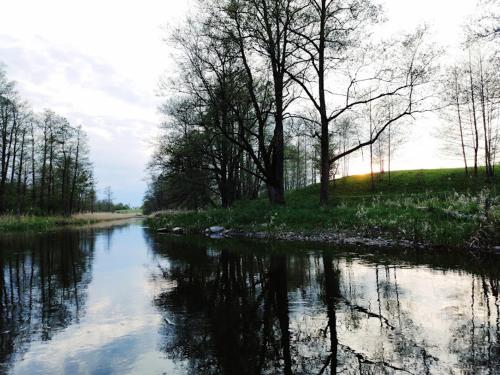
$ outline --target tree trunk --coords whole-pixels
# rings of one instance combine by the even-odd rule
[[[54,163],[54,139],[53,132],[51,129],[50,136],[50,142],[49,161],[48,184],[47,194],[48,212],[53,214],[54,194],[54,167],[53,169]]]
[[[308,173],[307,160],[308,156],[307,149],[307,141],[305,138],[304,143],[304,161],[303,182],[305,188],[308,184]]]
[[[487,178],[490,179],[493,175],[492,170],[490,150],[489,144],[488,133],[488,128],[486,116],[486,108],[485,85],[483,73],[483,68],[482,59],[480,59],[480,96],[482,117],[484,136],[485,169]]]
[[[374,174],[373,167],[373,144],[370,144],[370,167],[371,185],[371,191],[374,192],[375,190]]]
[[[17,121],[16,116],[16,110],[13,106],[12,111],[13,120],[12,118],[12,126],[9,132],[9,126],[8,128],[9,120],[9,105],[13,105],[7,102],[2,108],[2,140],[1,163],[0,188],[0,212],[5,211],[7,207],[5,199],[7,178],[9,165],[10,161],[12,143],[14,130],[15,130]]]
[[[329,185],[331,164],[329,159],[330,155],[329,150],[329,141],[328,122],[322,124],[321,139],[321,145],[320,178],[320,205],[325,208],[328,204],[329,198]]]
[[[272,149],[271,164],[271,178],[267,184],[269,192],[270,203],[274,205],[285,205],[284,184],[284,145],[283,122],[283,88],[282,84],[283,80],[282,74],[281,77],[275,85],[276,110],[275,117],[274,142],[274,148]]]
[[[300,142],[298,137],[297,138],[296,160],[296,170],[295,183],[294,185],[295,189],[301,188],[300,187]]]
[[[33,208],[36,204],[36,171],[35,150],[35,132],[34,125],[35,124],[31,123],[31,164],[32,186],[32,198],[31,196],[32,201],[31,204]]]
[[[39,206],[41,210],[45,210],[45,199],[46,179],[47,159],[48,143],[47,145],[48,139],[47,140],[48,132],[48,125],[47,120],[45,120],[44,129],[44,138],[43,153],[42,166],[40,186],[39,199]]]
[[[21,191],[22,178],[23,170],[24,156],[25,140],[26,132],[27,131],[23,130],[21,144],[20,156],[18,172],[17,181],[16,197],[17,207],[17,211],[18,215],[20,214],[22,209],[21,205],[21,201],[25,198],[21,199],[22,189]]]
[[[478,176],[478,160],[479,138],[477,120],[476,109],[475,98],[475,94],[473,78],[472,69],[472,64],[470,58],[470,51],[469,53],[469,69],[470,87],[471,93],[472,111],[474,131],[474,136],[475,140],[474,145],[474,176]]]
[[[371,184],[371,191],[374,192],[375,190],[374,174],[373,167],[373,143],[370,143],[370,164]],[[370,141],[374,140],[373,139],[373,130],[372,115],[372,111],[371,113],[372,107],[370,102],[369,111],[369,115],[370,135]]]
[[[327,206],[329,198],[329,191],[330,169],[331,165],[330,160],[329,124],[326,107],[325,88],[325,32],[327,7],[326,0],[321,0],[320,21],[320,29],[318,54],[318,82],[319,106],[321,121],[321,131],[320,138],[321,142],[320,183],[320,204],[323,208]]]
[[[272,205],[284,205],[285,203],[284,190],[283,184],[280,185],[278,181],[274,180],[275,181],[268,181],[266,184],[268,195],[269,200]]]
[[[388,132],[388,175],[389,185],[391,181],[391,151],[392,153],[391,146],[391,125],[389,125]]]
[[[11,186],[14,183],[15,179],[16,166],[16,162],[18,151],[18,138],[19,126],[17,126],[16,129],[13,129],[14,137],[14,142],[12,156],[11,174],[10,178],[10,182]]]
[[[468,170],[467,159],[466,155],[464,138],[463,131],[462,117],[461,115],[460,104],[459,95],[460,91],[458,85],[458,77],[459,76],[455,75],[456,85],[456,104],[458,120],[459,127],[460,133],[461,145],[465,171],[465,175],[468,176]]]

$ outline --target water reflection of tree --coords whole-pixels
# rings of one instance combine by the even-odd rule
[[[433,373],[451,369],[447,358],[438,358],[443,354],[427,343],[421,325],[423,317],[415,316],[405,296],[408,291],[401,287],[397,276],[406,270],[397,266],[366,262],[363,266],[363,272],[372,272],[373,284],[361,283],[356,278],[354,268],[360,263],[328,251],[312,254],[285,254],[282,250],[274,251],[271,247],[254,244],[249,252],[245,249],[221,250],[212,249],[202,242],[196,244],[164,238],[155,248],[161,259],[165,259],[160,274],[166,287],[156,300],[157,305],[165,315],[163,348],[170,358],[187,364],[191,373],[210,374],[263,374],[270,373],[323,374],[350,373],[354,374]],[[498,353],[498,315],[495,336],[493,331],[485,340],[493,343],[489,349],[491,362]],[[498,302],[498,278],[493,275],[489,279],[496,280],[488,289]],[[255,250],[255,246],[262,246],[264,251]],[[465,322],[465,327],[469,328],[470,322]]]
[[[78,232],[63,232],[55,234],[40,236],[21,236],[0,238],[0,320],[0,362],[5,367],[12,363],[16,355],[21,355],[28,348],[28,344],[34,339],[50,340],[56,332],[63,329],[82,316],[86,298],[85,290],[90,281],[90,270],[94,247],[94,237],[82,235]]]
[[[401,330],[395,335],[396,328],[392,318],[382,306],[384,304],[383,297],[388,297],[387,292],[380,294],[381,287],[377,267],[375,267],[376,283],[374,287],[376,293],[375,298],[376,306],[365,306],[368,296],[357,290],[350,275],[352,271],[349,263],[340,264],[339,259],[334,258],[327,252],[322,255],[323,271],[318,280],[323,287],[322,292],[325,309],[324,328],[303,330],[310,333],[302,338],[310,346],[314,346],[317,356],[302,362],[301,373],[335,374],[339,373],[370,374],[403,373],[421,373],[417,371],[411,371],[421,367],[418,351],[420,346],[409,337],[403,336]],[[363,343],[363,336],[359,337],[359,331],[363,330],[362,324],[369,322],[378,329],[378,343],[367,348]],[[392,348],[390,356],[377,350],[381,347],[388,346],[390,342],[398,340],[406,344],[405,351],[400,344]],[[358,336],[357,341],[345,336]],[[413,363],[408,363],[408,359],[414,359]],[[319,368],[318,363],[322,364]],[[299,342],[295,343],[300,346]]]
[[[500,312],[499,289],[499,280],[492,277],[488,277],[483,274],[479,276],[473,275],[470,290],[470,306],[465,306],[461,311],[457,311],[456,323],[450,343],[450,351],[456,355],[465,373],[476,374],[495,374],[500,373]]]
[[[182,249],[180,251],[188,262],[175,259],[176,253],[169,253],[171,264],[168,269],[163,268],[161,272],[164,276],[175,282],[176,287],[160,294],[156,300],[157,305],[173,316],[166,318],[164,329],[165,340],[164,349],[170,357],[180,360],[189,360],[189,366],[192,373],[215,374],[249,374],[282,372],[292,374],[292,362],[290,350],[286,257],[278,256],[267,259],[250,255],[239,255],[223,250],[214,257],[209,256],[206,249],[198,249],[198,256],[191,257],[192,250]]]

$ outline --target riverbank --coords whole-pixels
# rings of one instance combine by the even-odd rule
[[[437,170],[404,171],[393,172],[389,178],[389,174],[380,174],[375,176],[375,190],[371,189],[371,179],[369,175],[354,176],[337,180],[331,189],[332,197],[330,204],[324,208],[320,208],[318,203],[319,187],[315,185],[286,193],[287,206],[281,207],[270,206],[264,198],[247,202],[239,202],[230,209],[216,208],[200,211],[169,211],[156,214],[147,219],[152,229],[181,227],[187,233],[203,233],[206,228],[216,225],[231,229],[230,234],[277,239],[305,240],[342,243],[346,242],[406,244],[413,246],[454,247],[494,247],[500,245],[500,184],[498,178],[488,182],[484,178],[482,173],[476,178],[465,176],[462,169],[442,169]]]
[[[139,212],[128,212],[126,213],[93,213],[77,214],[70,217],[58,216],[12,216],[8,215],[4,216],[0,216],[0,233],[5,232],[38,231],[45,231],[54,229],[59,227],[74,226],[80,226],[94,224],[102,222],[106,222],[124,220],[142,216]]]

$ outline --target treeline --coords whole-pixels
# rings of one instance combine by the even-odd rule
[[[457,57],[458,61],[447,68],[443,80],[444,84],[443,99],[446,104],[443,114],[449,125],[443,129],[446,133],[444,139],[449,150],[460,156],[463,161],[465,173],[477,176],[479,165],[485,165],[486,177],[491,178],[495,173],[495,166],[500,149],[500,125],[499,121],[500,99],[500,57],[498,53],[498,44],[496,40],[472,35],[465,45],[465,51]]]
[[[96,194],[92,166],[89,160],[89,151],[85,134],[80,127],[71,125],[68,120],[48,109],[41,113],[33,113],[26,102],[20,98],[14,83],[8,79],[5,70],[0,68],[0,129],[1,167],[0,184],[0,214],[57,214],[70,215],[75,212],[88,211],[93,210],[96,200]]]
[[[330,180],[341,172],[348,174],[350,156],[369,149],[371,169],[389,169],[394,149],[401,143],[403,126],[419,114],[451,106],[434,100],[442,90],[436,86],[440,52],[433,44],[425,28],[419,28],[410,34],[382,40],[373,35],[375,27],[384,17],[381,8],[372,0],[238,0],[210,0],[199,2],[197,11],[179,28],[171,33],[171,42],[177,47],[178,77],[165,83],[169,99],[162,108],[165,118],[155,153],[150,163],[151,181],[145,200],[146,211],[174,208],[198,208],[213,204],[228,207],[240,199],[252,199],[265,191],[271,204],[285,204],[285,190],[320,181],[320,205],[328,204]],[[489,164],[494,164],[494,143],[491,137],[485,144]],[[490,125],[496,118],[496,110],[483,110],[477,107],[475,116],[491,116]],[[497,31],[488,30],[488,38],[495,38]],[[483,131],[493,134],[493,125]],[[479,92],[471,97],[480,101]],[[486,38],[476,31],[477,38]],[[478,79],[477,68],[473,76]]]

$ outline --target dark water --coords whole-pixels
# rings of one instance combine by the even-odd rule
[[[372,252],[325,248],[318,246],[179,238],[149,234],[137,223],[104,229],[91,229],[32,236],[0,237],[0,373],[25,374],[403,374],[500,374],[500,342],[499,259],[494,257],[480,260],[464,254],[388,251]]]

